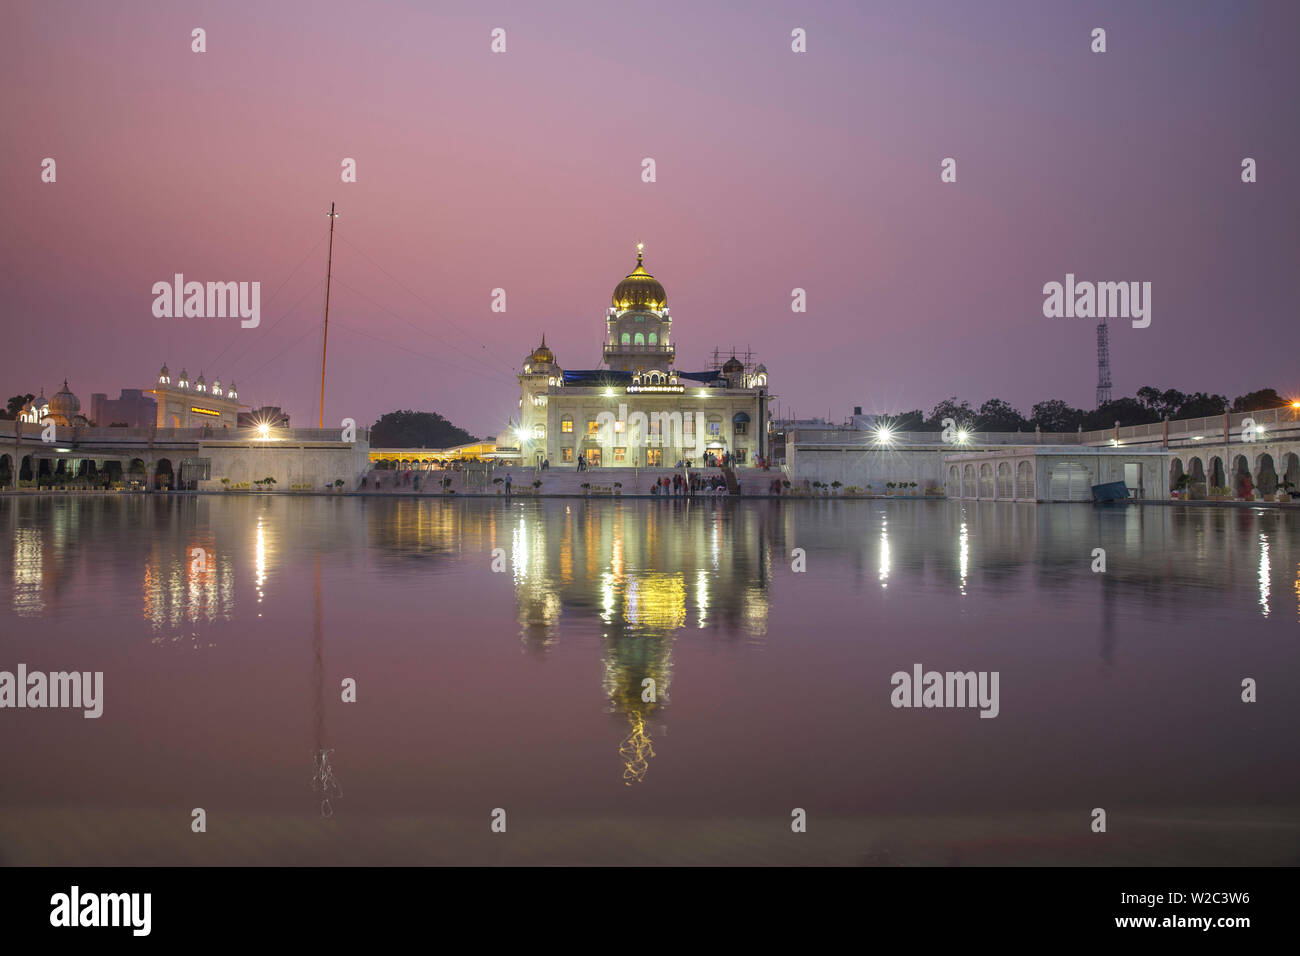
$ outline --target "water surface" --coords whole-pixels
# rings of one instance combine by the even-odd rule
[[[0,709],[0,863],[414,863],[1271,864],[1300,862],[1300,705],[1293,690],[1300,657],[1300,517],[1285,511],[901,501],[507,501],[158,495],[102,498],[0,497],[0,523],[13,545],[0,551],[0,669],[104,671],[104,717],[89,721],[74,711]],[[889,677],[918,663],[927,669],[1000,672],[1000,716],[982,720],[974,709],[894,709]],[[1258,681],[1258,703],[1241,702],[1241,681]],[[1088,828],[1095,807],[1108,811],[1106,834]],[[792,809],[807,811],[808,832],[791,833]],[[190,832],[193,808],[207,811],[207,833]],[[493,809],[506,810],[506,833],[490,832]],[[344,679],[356,680],[356,703],[340,700]],[[1093,572],[1094,548],[1106,550],[1106,572]],[[806,572],[792,571],[794,549],[804,549]]]

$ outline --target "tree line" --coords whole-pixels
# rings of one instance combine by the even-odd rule
[[[1217,416],[1226,412],[1250,412],[1279,407],[1289,404],[1272,388],[1264,388],[1229,399],[1224,395],[1201,392],[1185,393],[1178,390],[1144,386],[1132,397],[1123,397],[1107,402],[1092,410],[1075,409],[1059,398],[1036,403],[1027,417],[1005,400],[991,398],[977,408],[954,396],[939,402],[927,417],[920,408],[888,417],[890,427],[900,431],[937,432],[943,431],[945,419],[951,419],[958,425],[986,432],[1032,431],[1037,427],[1046,432],[1089,431],[1113,427],[1117,421],[1122,427],[1156,423],[1166,418],[1175,419]]]

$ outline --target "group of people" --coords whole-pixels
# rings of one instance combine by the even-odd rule
[[[651,494],[656,496],[675,497],[689,497],[707,495],[721,496],[729,494],[726,478],[721,473],[710,475],[692,474],[687,477],[678,473],[671,477],[663,476],[655,480],[651,487]],[[740,490],[740,483],[737,479],[737,494]]]

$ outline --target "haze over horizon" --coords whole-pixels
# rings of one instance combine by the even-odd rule
[[[317,421],[328,207],[339,203],[330,310],[327,424],[349,417],[366,426],[391,409],[434,411],[477,435],[494,435],[519,408],[514,373],[544,333],[563,368],[596,368],[610,292],[635,263],[635,241],[646,242],[646,266],[667,288],[679,369],[704,369],[714,348],[752,351],[767,367],[783,415],[929,409],[946,397],[1005,399],[1023,410],[1052,397],[1091,409],[1096,381],[1095,320],[1044,318],[1042,285],[1065,279],[1152,282],[1151,327],[1111,321],[1111,364],[1116,398],[1145,385],[1237,395],[1270,385],[1285,395],[1300,393],[1294,357],[1298,191],[1288,156],[1300,155],[1293,100],[1300,81],[1294,50],[1300,5],[1283,3],[918,3],[876,11],[837,1],[806,10],[783,4],[502,4],[486,14],[467,3],[433,11],[416,2],[153,5],[132,0],[106,8],[63,2],[6,8],[0,50],[7,92],[3,182],[1,397],[69,383],[87,409],[90,394],[151,385],[160,365],[237,383],[243,403],[283,405],[297,426]],[[261,281],[261,326],[242,330],[237,319],[157,319],[150,288],[179,272],[196,281]],[[1089,51],[1091,29],[1107,29],[1107,53]],[[1241,182],[1242,157],[1258,161],[1258,183]],[[790,312],[794,287],[807,289],[808,313]],[[792,28],[806,29],[808,53],[791,53]],[[939,182],[944,157],[957,159],[957,182]],[[507,53],[489,51],[494,27],[507,30]],[[356,159],[357,183],[340,182],[342,159]],[[207,52],[191,53],[192,28],[206,30]],[[655,158],[657,182],[641,182],[642,158]],[[57,182],[41,182],[43,158],[57,160]],[[491,312],[492,289],[506,289],[507,312]]]

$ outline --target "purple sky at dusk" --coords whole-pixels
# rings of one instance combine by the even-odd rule
[[[316,423],[329,202],[338,202],[325,420],[367,423],[396,408],[438,411],[476,434],[495,434],[518,409],[514,371],[543,332],[564,368],[597,367],[610,291],[635,263],[635,240],[670,296],[679,368],[704,369],[714,347],[750,349],[767,364],[783,415],[928,409],[945,397],[1004,398],[1022,409],[1049,397],[1091,408],[1096,380],[1094,320],[1043,318],[1043,283],[1064,278],[1152,282],[1151,327],[1111,322],[1114,395],[1146,385],[1237,394],[1265,386],[1300,393],[1296,291],[1300,215],[1298,3],[567,3],[5,3],[0,60],[4,76],[0,394],[57,390],[65,376],[88,410],[90,393],[151,385],[160,364],[237,382],[245,404],[282,404],[300,427]],[[189,279],[262,281],[262,326],[245,331],[236,319],[155,319],[151,285],[180,271]],[[1090,53],[1090,30],[1106,27],[1108,53]],[[508,53],[489,52],[491,28],[506,28]],[[791,288],[807,289],[808,314],[790,312]],[[957,159],[958,182],[940,183],[940,159]],[[342,158],[357,159],[358,183],[340,183]],[[792,28],[807,29],[808,53],[790,52]],[[208,53],[191,53],[190,29],[206,29]],[[1241,183],[1240,161],[1257,159],[1259,182]],[[506,288],[508,312],[490,312],[492,288]],[[56,158],[57,183],[40,182],[42,158]],[[655,158],[658,182],[641,182],[641,158]]]

